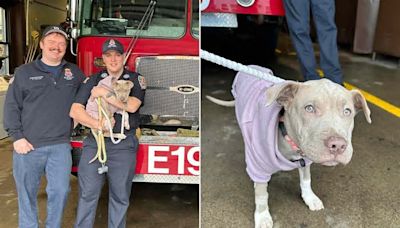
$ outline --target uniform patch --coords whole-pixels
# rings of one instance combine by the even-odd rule
[[[129,79],[130,78],[129,74],[124,74],[123,77],[125,79]]]
[[[29,77],[30,80],[40,80],[44,78],[44,76],[32,76],[34,77]]]
[[[64,79],[67,80],[72,80],[74,77],[71,71],[71,69],[67,68],[65,68],[64,71]]]
[[[104,72],[103,74],[102,72],[101,76],[100,74],[101,78],[104,78],[108,76],[108,74]]]
[[[87,77],[83,82],[84,84],[88,83],[86,82],[91,78]]]
[[[138,80],[141,88],[143,90],[147,88],[147,84],[145,79],[146,78],[142,76],[138,76]]]

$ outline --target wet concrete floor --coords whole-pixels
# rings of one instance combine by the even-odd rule
[[[198,185],[157,184],[141,183],[133,183],[130,205],[127,215],[127,227],[148,228],[156,227],[179,228],[187,228],[198,227],[199,221],[199,196]],[[4,139],[0,141],[0,190],[0,228],[18,227],[18,204],[14,181],[12,174],[12,142],[8,139]],[[66,208],[65,209],[62,228],[72,228],[75,220],[78,194],[78,185],[77,178],[71,175],[71,190]],[[108,190],[105,184],[99,203],[97,210],[94,228],[107,228],[108,204]],[[42,182],[38,195],[39,216],[41,227],[44,227],[46,214],[46,206],[45,177]]]
[[[329,167],[313,164],[311,168],[313,190],[324,203],[325,209],[316,212],[310,211],[301,199],[298,174],[297,170],[274,174],[269,184],[269,205],[275,227],[279,228],[296,227],[302,228],[311,227],[319,228],[324,227],[344,228],[363,227],[400,227],[400,119],[370,103],[372,125],[367,123],[362,114],[356,115],[353,136],[354,155],[351,162],[345,166]],[[204,99],[204,95],[211,95],[220,99],[231,100],[230,87],[236,72],[210,63],[202,62],[202,152],[201,219],[202,227],[228,227],[232,228],[253,227],[254,197],[253,184],[245,172],[244,147],[240,131],[235,118],[234,108],[222,107]],[[385,65],[380,62],[373,62],[367,57],[356,56],[342,51],[340,58],[345,77],[345,81],[378,97],[398,107],[400,106],[400,69],[394,64]],[[277,59],[265,65],[273,70],[275,74],[286,79],[301,80],[296,56],[281,54]]]

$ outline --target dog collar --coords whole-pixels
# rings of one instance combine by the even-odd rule
[[[287,142],[290,146],[292,150],[296,151],[301,157],[305,157],[304,153],[298,146],[290,137],[287,133],[286,126],[285,128],[284,122],[282,116],[279,121],[279,122],[278,126],[283,136]],[[301,166],[304,167],[305,167],[305,162],[303,158],[296,160],[290,160],[293,162],[299,161]]]

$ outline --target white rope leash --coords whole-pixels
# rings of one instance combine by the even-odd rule
[[[282,79],[273,75],[272,70],[268,73],[263,72],[250,67],[244,65],[211,53],[204,50],[200,50],[200,56],[201,58],[214,63],[228,68],[236,71],[245,73],[256,76],[256,77],[275,83],[279,83],[284,81],[286,81]]]
[[[107,126],[109,127],[110,138],[113,143],[116,144],[120,143],[123,140],[120,138],[117,140],[115,140],[113,131],[112,130],[111,120],[110,119],[104,109],[100,106],[99,114],[100,116],[100,111],[106,119]],[[120,134],[124,136],[124,128],[125,114],[123,113],[122,116],[121,125],[121,129]],[[125,112],[127,111],[123,110],[123,112]],[[96,101],[97,103],[97,100]]]

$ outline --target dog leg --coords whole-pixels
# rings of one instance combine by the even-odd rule
[[[120,124],[124,124],[123,125],[126,130],[130,130],[129,117],[129,116],[128,112],[120,110],[117,113],[121,115],[123,117],[124,121],[124,122]]]
[[[272,218],[269,211],[268,202],[268,193],[267,191],[268,183],[254,183],[255,193],[255,204],[256,206],[254,216],[255,228],[271,228],[273,227],[273,223]]]
[[[299,168],[300,183],[301,191],[301,195],[304,201],[309,208],[309,209],[313,211],[320,210],[324,208],[322,201],[316,196],[311,187],[311,179],[310,166],[308,165],[309,166]]]
[[[130,130],[129,118],[129,114],[125,111],[124,113],[123,111],[123,115],[125,115],[124,122],[125,123],[123,123],[126,130]]]

